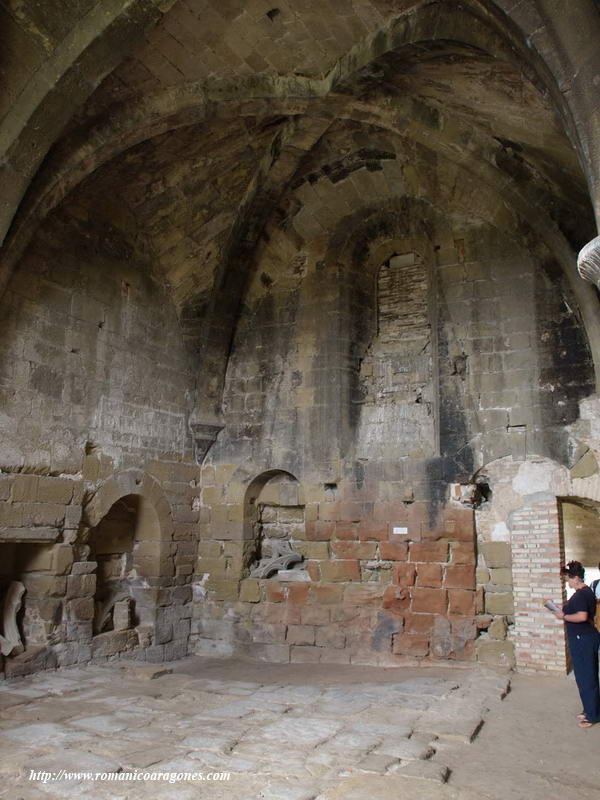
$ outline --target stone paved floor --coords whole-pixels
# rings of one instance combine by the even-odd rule
[[[178,798],[239,798],[245,800],[295,800],[380,797],[441,798],[459,797],[446,784],[450,764],[477,734],[488,710],[506,694],[510,679],[490,671],[458,669],[384,670],[373,668],[263,665],[245,662],[218,662],[194,658],[161,667],[130,663],[63,670],[0,684],[0,796],[15,798]],[[29,778],[31,771],[57,772],[61,769],[70,772],[230,772],[229,782],[118,782],[80,778],[43,783]]]

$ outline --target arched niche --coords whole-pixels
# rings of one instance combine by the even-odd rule
[[[416,236],[379,241],[372,246],[365,269],[371,283],[363,326],[367,332],[359,367],[358,396],[354,398],[360,410],[357,434],[357,454],[359,458],[376,458],[389,461],[409,455],[414,458],[431,458],[439,454],[437,343],[435,331],[436,307],[432,269],[435,262],[432,242],[422,229]]]
[[[135,601],[136,590],[144,587],[146,579],[160,572],[160,547],[156,548],[155,543],[160,542],[160,527],[157,515],[152,504],[143,495],[129,494],[117,500],[102,519],[89,533],[90,558],[96,562],[96,579],[94,629],[96,634],[112,630],[126,630],[149,621],[144,619],[148,610],[142,604],[138,610]]]
[[[96,635],[133,629],[139,626],[152,627],[156,621],[156,610],[161,586],[170,584],[174,575],[173,521],[169,504],[160,485],[155,479],[139,470],[127,470],[112,477],[103,483],[84,509],[84,539],[89,547],[96,574],[94,629]]]
[[[244,525],[245,537],[249,544],[246,550],[246,568],[244,577],[307,580],[299,544],[306,540],[304,505],[304,499],[301,485],[291,473],[280,470],[271,470],[263,473],[253,480],[247,489],[244,502]]]
[[[163,542],[171,541],[173,536],[173,522],[170,505],[163,490],[158,481],[150,475],[139,470],[132,469],[117,473],[100,485],[98,489],[84,507],[84,524],[88,529],[97,526],[117,501],[128,495],[134,495],[143,498],[145,506],[151,506],[156,518],[156,524],[148,525],[144,539],[157,542]],[[157,561],[149,574],[160,574],[160,568]]]

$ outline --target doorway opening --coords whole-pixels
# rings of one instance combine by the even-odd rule
[[[574,499],[563,499],[560,504],[561,516],[562,541],[564,556],[564,563],[574,560],[578,561],[585,567],[585,583],[589,585],[595,580],[600,578],[600,504],[594,500]],[[567,599],[573,594],[573,590],[567,588]]]

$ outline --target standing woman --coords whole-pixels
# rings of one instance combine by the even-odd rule
[[[561,575],[567,579],[569,587],[575,591],[569,600],[563,605],[563,609],[555,612],[555,616],[565,622],[570,651],[577,685],[583,705],[583,712],[578,715],[579,727],[586,728],[600,722],[600,695],[598,669],[598,651],[600,643],[600,636],[593,623],[596,606],[596,599],[594,593],[584,582],[584,568],[580,562],[571,561],[561,569]]]

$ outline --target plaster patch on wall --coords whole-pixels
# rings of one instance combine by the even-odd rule
[[[591,397],[587,397],[581,400],[579,405],[580,409],[580,416],[581,420],[589,420],[593,421],[597,420],[600,412],[600,399],[597,395]]]
[[[508,528],[505,522],[502,521],[495,524],[491,531],[491,541],[510,541],[510,533]]]
[[[512,483],[513,490],[519,494],[526,496],[538,492],[547,492],[551,490],[552,476],[552,466],[547,463],[537,462],[524,462],[520,467]]]

